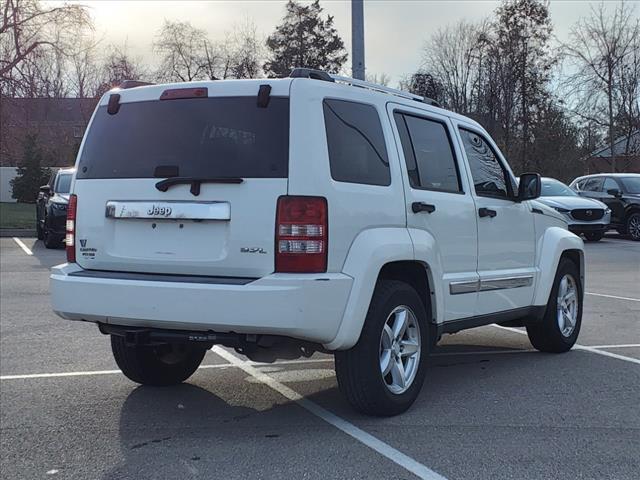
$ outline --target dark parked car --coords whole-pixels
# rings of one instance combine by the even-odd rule
[[[582,196],[596,199],[606,204],[611,210],[611,228],[615,229],[621,234],[630,236],[633,240],[640,241],[640,174],[596,174],[577,178],[569,185]]]
[[[66,230],[66,219],[70,188],[73,175],[75,169],[61,169],[52,175],[48,184],[40,187],[36,205],[36,211],[37,223],[36,223],[38,239],[43,240],[46,248],[57,248],[62,246]]]

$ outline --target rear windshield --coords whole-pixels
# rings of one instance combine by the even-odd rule
[[[226,97],[123,103],[115,115],[108,114],[106,105],[99,108],[87,134],[78,167],[77,179],[114,178],[148,178],[165,175],[167,171],[177,172],[179,176],[198,177],[287,178],[289,141],[289,98],[272,97],[267,108],[258,108],[256,96],[246,97]]]
[[[57,181],[54,191],[57,193],[70,193],[70,187],[72,178],[72,174],[58,174]]]

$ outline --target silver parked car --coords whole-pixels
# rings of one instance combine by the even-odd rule
[[[594,199],[582,197],[562,182],[552,178],[542,177],[542,183],[541,196],[538,201],[562,213],[568,223],[569,230],[578,235],[582,234],[587,241],[599,241],[608,229],[611,219],[611,210],[603,203]]]

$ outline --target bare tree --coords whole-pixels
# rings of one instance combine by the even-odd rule
[[[157,75],[159,79],[167,81],[189,81],[207,78],[215,78],[213,74],[218,57],[213,46],[203,30],[195,28],[188,22],[170,21],[166,19],[153,45],[154,51],[160,55],[160,64]]]
[[[98,54],[98,47],[100,42],[90,36],[79,38],[75,49],[70,55],[68,66],[67,76],[70,89],[71,89],[77,98],[91,98],[97,95],[101,85],[101,75]]]
[[[481,40],[482,36],[486,35],[486,23],[477,24],[461,21],[454,25],[439,29],[426,43],[423,50],[423,64],[422,69],[432,75],[442,86],[443,101],[451,108],[462,113],[470,112],[472,108],[472,99],[473,91],[477,81],[478,63],[482,55],[483,42]]]
[[[264,59],[265,55],[264,39],[257,33],[257,27],[254,22],[247,18],[242,23],[236,24],[231,32],[227,37],[227,42],[225,42],[225,47],[226,58],[232,66],[231,70],[234,78],[257,78],[261,72],[261,65]]]
[[[622,0],[615,8],[612,14],[608,14],[603,3],[591,10],[590,16],[579,21],[572,29],[569,42],[564,45],[565,52],[571,62],[571,68],[575,71],[566,77],[566,83],[574,94],[575,102],[574,111],[581,117],[607,129],[608,141],[611,150],[612,170],[616,172],[615,149],[615,121],[620,105],[616,105],[616,100],[628,96],[628,86],[624,87],[627,80],[637,81],[637,70],[629,75],[624,70],[629,65],[628,58],[637,58],[638,54],[640,30],[640,21],[635,15],[635,7]],[[637,84],[631,86],[631,94],[638,92]],[[627,100],[621,102],[626,105]]]
[[[385,86],[388,86],[391,80],[391,77],[387,74],[383,72],[382,74],[368,73],[366,76],[366,81],[377,84]]]
[[[0,78],[2,82],[1,93],[7,95],[23,95],[34,89],[32,85],[24,85],[39,75],[33,69],[44,64],[48,67],[62,67],[65,58],[68,54],[79,31],[93,27],[85,6],[65,4],[57,7],[45,7],[37,0],[4,0],[0,7]]]
[[[100,78],[95,96],[100,96],[105,92],[118,85],[125,80],[144,80],[147,76],[147,69],[139,58],[134,57],[129,54],[127,44],[120,46],[116,46],[112,45],[107,48],[108,52],[103,62],[99,73]]]

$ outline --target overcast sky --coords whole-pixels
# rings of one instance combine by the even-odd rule
[[[285,0],[239,1],[86,1],[79,2],[89,6],[96,25],[96,33],[106,43],[122,44],[126,42],[131,53],[142,58],[146,63],[153,64],[152,42],[164,19],[187,21],[207,32],[212,40],[221,40],[232,25],[248,17],[254,21],[264,38],[272,32],[283,16]],[[421,63],[421,48],[427,38],[441,26],[454,23],[461,19],[477,20],[490,16],[500,2],[485,0],[448,1],[436,0],[364,0],[366,69],[368,73],[378,74],[385,73],[392,76],[392,86],[403,76],[415,70]],[[580,17],[588,14],[591,7],[600,3],[580,0],[552,0],[550,8],[555,35],[562,41],[566,40],[571,27]],[[350,53],[351,38],[350,17],[350,2],[342,0],[320,0],[325,12],[334,16],[336,27]],[[613,9],[617,2],[613,0],[604,1],[608,9]]]

